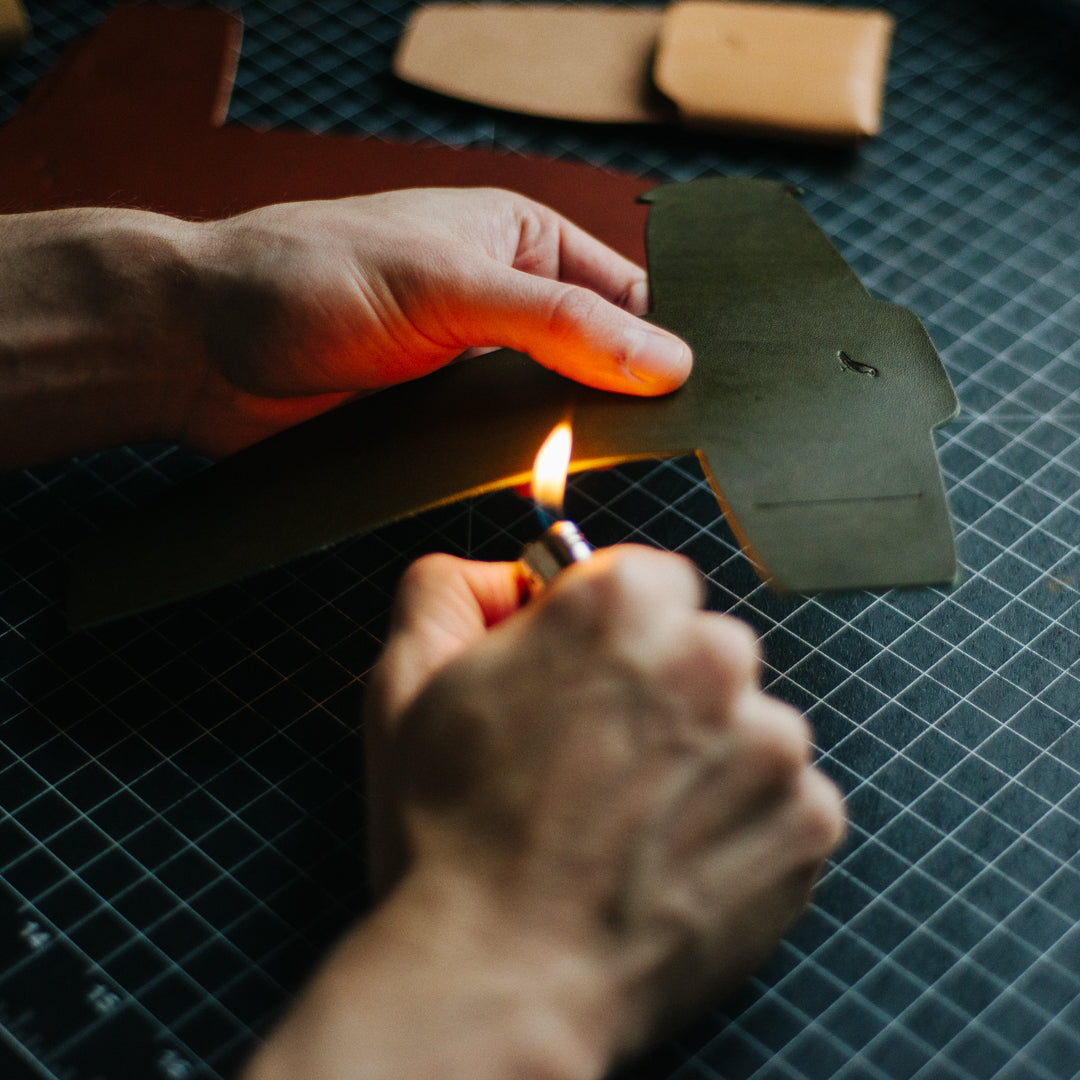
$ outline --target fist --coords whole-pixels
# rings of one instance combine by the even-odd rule
[[[702,610],[703,589],[697,572],[680,557],[630,546],[607,549],[560,575],[545,593],[462,648],[422,686],[403,710],[393,741],[392,767],[411,864],[462,902],[473,905],[509,948],[561,955],[596,1007],[595,1022],[616,1058],[633,1051],[659,1030],[732,989],[761,962],[805,906],[824,861],[843,838],[844,815],[839,792],[812,764],[808,726],[799,713],[760,690],[760,655],[755,636],[742,622]],[[434,566],[421,563],[406,587],[450,569],[445,558]]]

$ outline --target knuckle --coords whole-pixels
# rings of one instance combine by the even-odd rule
[[[762,657],[762,649],[760,640],[757,634],[745,621],[729,616],[724,616],[725,633],[730,637],[730,649],[738,655],[744,657],[756,666],[760,665]]]
[[[653,607],[658,617],[666,607],[698,607],[704,594],[701,576],[693,562],[685,556],[640,545],[626,544],[606,550],[613,586],[623,595],[639,597]]]
[[[418,558],[405,569],[398,584],[392,607],[392,628],[398,628],[407,625],[416,608],[426,594],[434,587],[452,575],[455,564],[460,561],[455,557],[444,553],[431,553]]]
[[[638,545],[621,545],[600,551],[577,577],[574,600],[579,610],[578,617],[622,640],[630,647],[648,646],[658,671],[663,672],[667,663],[685,667],[688,660],[700,647],[695,625],[702,592],[699,574],[692,562],[681,556]]]
[[[601,550],[589,562],[560,577],[544,595],[545,618],[556,630],[560,640],[605,670],[622,684],[647,674],[651,682],[650,702],[684,699],[692,687],[702,698],[707,694],[708,669],[694,663],[693,657],[697,647],[689,621],[696,617],[685,582],[694,580],[684,559],[645,548],[627,545]],[[671,574],[684,585],[673,586]]]
[[[730,616],[713,616],[713,641],[714,663],[719,666],[726,683],[737,686],[751,685],[756,686],[759,680],[762,662],[762,650],[759,638],[748,624]]]
[[[587,289],[572,285],[565,285],[556,292],[549,316],[549,325],[553,334],[558,338],[569,339],[580,337],[582,329],[603,316],[604,303],[599,295]]]
[[[799,790],[797,810],[802,832],[803,842],[811,858],[818,860],[825,858],[839,847],[845,837],[847,829],[847,817],[843,798],[835,784],[816,768],[809,767],[805,770]]]
[[[785,785],[793,784],[810,762],[810,731],[807,722],[797,710],[761,693],[755,720],[747,725],[750,749],[756,769],[771,776],[776,783]]]
[[[627,600],[618,581],[614,580],[610,574],[599,575],[582,572],[567,576],[545,596],[543,618],[559,627],[564,640],[574,639],[597,648],[605,648],[604,643],[627,623]]]
[[[575,568],[576,573],[560,578],[552,590],[553,605],[557,600],[579,612],[581,618],[606,622],[612,618],[624,617],[628,611],[648,603],[645,594],[649,593],[650,577],[644,565],[647,549],[624,545],[617,548],[608,548],[596,553],[587,563]]]
[[[421,588],[434,579],[442,578],[457,560],[454,556],[439,552],[427,554],[419,557],[408,566],[402,576],[398,592],[407,593]]]
[[[653,583],[654,579],[650,571],[653,561],[652,554],[646,549],[634,546],[626,546],[611,552],[611,556],[596,577],[595,582],[603,597],[620,609],[638,603],[648,604],[652,601]]]
[[[773,703],[773,707],[782,714],[784,723],[798,743],[807,759],[810,755],[813,737],[813,730],[807,718],[797,709],[770,696],[768,700]]]

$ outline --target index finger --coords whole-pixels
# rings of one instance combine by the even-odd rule
[[[645,270],[573,223],[563,219],[560,229],[560,279],[569,283],[587,287],[633,314],[640,316],[647,314],[649,308],[647,275]]]
[[[620,307],[636,315],[646,315],[648,307],[647,275],[643,268],[556,211],[542,204],[523,199],[516,206],[520,240],[513,267],[542,276],[587,288]]]

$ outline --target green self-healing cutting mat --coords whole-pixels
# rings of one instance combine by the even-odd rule
[[[640,540],[690,554],[709,578],[711,605],[747,618],[763,635],[771,689],[811,715],[823,766],[848,793],[852,833],[806,916],[747,989],[630,1070],[640,1079],[1055,1080],[1080,1074],[1080,142],[1073,5],[898,1],[882,134],[851,154],[678,132],[596,128],[506,115],[436,97],[395,82],[388,66],[411,4],[265,1],[240,3],[246,27],[229,122],[494,148],[602,165],[657,182],[715,175],[762,177],[800,185],[808,209],[874,296],[909,307],[925,322],[958,393],[962,413],[936,437],[957,531],[962,580],[957,588],[778,598],[761,584],[726,527],[695,459],[640,463],[573,479],[567,508],[595,544]],[[61,616],[68,553],[127,508],[147,503],[204,464],[167,446],[120,450],[0,479],[0,1077],[228,1078],[330,940],[365,906],[358,703],[397,578],[413,556],[435,548],[478,557],[513,557],[536,530],[528,505],[510,493],[489,495],[416,518],[203,597],[88,632],[68,634]],[[100,23],[106,2],[28,2],[35,40],[0,69],[0,120],[8,117],[68,43]]]

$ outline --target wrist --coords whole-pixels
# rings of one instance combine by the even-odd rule
[[[517,903],[514,888],[499,897],[496,890],[448,867],[421,866],[409,875],[401,891],[402,927],[409,940],[429,954],[440,969],[458,973],[450,991],[465,995],[458,1008],[463,1016],[483,1015],[498,1067],[491,1070],[490,1079],[512,1077],[534,1080],[594,1080],[604,1075],[612,1063],[613,1031],[608,1031],[609,1004],[602,969],[564,928],[534,922],[530,896]],[[462,1076],[480,1076],[466,1040],[457,1063]]]
[[[614,1061],[597,970],[557,940],[533,935],[466,880],[422,870],[410,872],[385,904],[341,942],[282,1025],[271,1036],[242,1080],[278,1080],[302,1074],[316,1080],[390,1080],[401,1076],[430,1075],[449,1080],[600,1080]]]
[[[189,257],[198,226],[145,211],[84,208],[0,217],[0,293],[11,301],[0,315],[0,415],[9,434],[0,467],[28,465],[131,442],[171,438],[200,371],[200,339]]]

